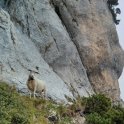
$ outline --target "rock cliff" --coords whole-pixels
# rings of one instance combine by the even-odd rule
[[[79,96],[88,96],[94,93],[94,92],[98,92],[106,94],[114,100],[116,101],[120,99],[120,92],[119,88],[118,79],[120,77],[124,63],[124,52],[121,48],[119,43],[115,25],[113,21],[111,13],[108,8],[106,0],[2,0],[0,3],[1,8],[0,11],[0,50],[1,80],[8,81],[12,83],[16,83],[17,87],[24,92],[26,89],[26,85],[25,83],[27,79],[29,74],[28,69],[39,71],[39,75],[35,75],[46,82],[48,95],[50,97],[57,100],[65,100],[65,96],[74,97]]]

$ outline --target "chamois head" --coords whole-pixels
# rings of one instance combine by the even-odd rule
[[[30,80],[34,80],[34,76],[35,72],[36,74],[40,74],[39,73],[29,69],[30,73],[28,78],[29,82]],[[34,73],[34,74],[33,75],[33,73]]]
[[[34,75],[33,74],[29,74],[28,80],[31,81],[29,80],[34,80]]]

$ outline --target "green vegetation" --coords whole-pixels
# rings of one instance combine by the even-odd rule
[[[77,100],[73,100],[69,99],[74,103],[71,105],[65,106],[62,104],[57,104],[54,102],[49,100],[37,99],[30,99],[30,98],[26,96],[22,96],[18,93],[17,92],[14,86],[10,86],[5,83],[1,82],[0,85],[0,108],[1,106],[0,113],[0,124],[52,124],[52,123],[49,119],[49,118],[53,112],[56,118],[54,121],[54,124],[73,124],[72,119],[81,113],[86,117],[86,120],[88,124],[124,124],[124,109],[119,106],[112,106],[110,99],[101,94],[97,94],[92,96],[88,98],[83,97],[83,98],[78,97]]]
[[[118,106],[112,105],[112,104],[111,100],[104,95],[102,94],[97,94],[93,95],[87,98],[85,97],[81,98],[77,98],[77,101],[73,101],[74,104],[70,106],[70,110],[74,112],[79,109],[80,109],[86,118],[87,124],[124,124],[124,108],[122,108],[119,104]]]
[[[14,86],[10,86],[7,84],[3,82],[0,82],[0,118],[0,124],[37,124],[35,123],[42,124],[48,124],[48,119],[47,119],[50,114],[50,111],[54,111],[59,115],[61,119],[59,120],[58,118],[57,123],[58,124],[68,124],[65,122],[70,122],[71,120],[67,117],[61,117],[64,112],[66,108],[63,107],[63,105],[58,105],[53,102],[53,101],[38,99],[30,99],[30,98],[26,96],[22,96],[18,93],[17,92]]]
[[[124,124],[124,108],[123,108],[120,106],[112,106],[112,104],[109,98],[108,98],[101,94],[96,94],[98,95],[93,95],[93,96],[86,99],[87,103],[86,101],[85,112],[88,124]]]
[[[111,124],[111,120],[110,119],[106,119],[97,113],[92,113],[88,115],[87,116],[87,120],[88,124]]]
[[[87,98],[87,103],[85,108],[85,112],[88,113],[93,113],[91,112],[99,113],[101,115],[105,113],[107,112],[105,111],[109,111],[107,110],[111,108],[111,103],[110,99],[101,94],[97,94],[99,95],[94,95],[91,97]]]
[[[28,102],[29,99],[25,97],[21,97],[16,91],[14,87],[11,87],[6,84],[1,82],[0,85],[0,107],[1,105],[0,114],[0,124],[15,124],[15,122],[19,123],[20,124],[26,124],[30,123],[30,120],[32,120],[32,116],[35,110],[33,109],[31,108],[33,108],[33,104],[30,102]]]
[[[108,0],[108,2],[107,0],[108,4],[113,5],[118,5],[118,3],[119,5],[118,0]]]
[[[118,8],[115,9],[115,6],[119,5],[118,0],[108,0],[107,3],[108,3],[108,7],[111,12],[113,19],[113,20],[117,26],[120,22],[119,18],[118,20],[117,18],[117,14],[121,14],[121,10]]]

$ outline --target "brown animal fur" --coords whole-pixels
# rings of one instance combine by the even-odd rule
[[[31,81],[28,81],[27,85],[29,89],[29,90],[34,91],[35,85],[35,84],[34,80],[29,80]]]
[[[32,92],[31,94],[32,91],[35,99],[35,94],[37,91],[40,95],[41,93],[41,97],[42,96],[44,92],[44,99],[46,95],[46,90],[44,85],[43,83],[43,87],[41,87],[40,87],[41,83],[40,85],[39,84],[38,82],[43,82],[41,80],[35,79],[32,73],[33,72],[30,72],[27,82],[27,86],[30,91],[30,99],[31,97]],[[39,87],[41,88],[39,89],[38,90]],[[38,86],[36,85],[39,85],[39,86]],[[42,88],[43,88],[43,89],[42,90]]]

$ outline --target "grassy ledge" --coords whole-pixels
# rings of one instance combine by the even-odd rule
[[[0,124],[78,124],[73,121],[77,116],[83,117],[81,118],[85,117],[86,119],[87,124],[124,124],[124,108],[123,108],[119,106],[112,106],[110,99],[101,94],[97,94],[92,96],[88,98],[77,98],[77,100],[73,101],[75,100],[70,101],[74,104],[70,105],[57,104],[54,102],[49,100],[37,99],[31,99],[27,96],[22,96],[18,93],[17,92],[14,86],[9,86],[7,83],[1,82],[0,83]]]

